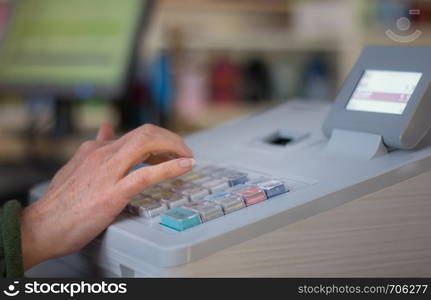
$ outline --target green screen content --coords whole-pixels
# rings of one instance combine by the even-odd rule
[[[126,74],[134,36],[142,9],[142,0],[22,0],[17,3],[0,55],[0,83],[22,84],[69,87],[84,84],[114,88],[119,86]]]

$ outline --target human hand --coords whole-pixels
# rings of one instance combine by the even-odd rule
[[[42,261],[71,253],[83,247],[103,231],[126,206],[130,198],[147,188],[151,186],[182,174],[190,170],[194,163],[192,151],[185,144],[180,137],[169,131],[150,124],[146,124],[134,130],[115,140],[112,128],[108,125],[101,125],[96,140],[85,142],[66,165],[59,171],[53,179],[46,194],[40,199],[23,210],[21,218],[21,238],[24,268],[26,269]],[[129,174],[130,169],[141,161],[154,165],[141,168]]]

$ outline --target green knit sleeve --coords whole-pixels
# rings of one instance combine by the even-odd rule
[[[0,277],[13,278],[22,277],[24,272],[23,268],[21,244],[20,218],[21,212],[21,206],[19,202],[15,200],[12,200],[5,203],[0,211]]]

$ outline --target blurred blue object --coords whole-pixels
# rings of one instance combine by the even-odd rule
[[[329,100],[331,96],[331,79],[330,68],[324,56],[317,54],[312,57],[307,67],[304,75],[303,86],[303,97],[307,99],[320,100]]]
[[[408,17],[409,1],[380,0],[382,1],[376,1],[377,9],[376,14],[379,21],[385,25],[391,27],[395,26],[396,20],[402,17]]]
[[[150,68],[149,81],[149,88],[151,95],[154,100],[159,111],[161,115],[165,115],[170,112],[173,108],[173,98],[174,94],[172,74],[172,63],[171,58],[168,52],[164,51],[155,59]]]

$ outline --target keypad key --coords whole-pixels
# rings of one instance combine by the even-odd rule
[[[168,208],[165,204],[155,200],[151,202],[144,204],[139,207],[139,215],[144,217],[145,218],[153,218],[160,215],[161,213],[165,212]]]
[[[214,203],[207,201],[200,201],[196,202],[191,202],[184,205],[184,207],[193,211],[199,214],[203,223],[222,216],[224,215],[222,207]]]
[[[190,182],[196,185],[200,186],[207,182],[214,180],[214,178],[207,176],[202,176],[201,178],[193,180]]]
[[[160,184],[164,189],[168,189],[177,187],[186,183],[187,182],[183,180],[178,178],[174,178],[176,179],[170,180],[168,181]]]
[[[161,200],[162,198],[166,198],[172,195],[174,192],[170,190],[166,189],[159,192],[146,194],[150,197],[156,200]]]
[[[134,196],[130,199],[129,204],[136,201],[143,200],[141,199],[149,198],[149,196],[139,193],[140,194],[138,194]]]
[[[130,213],[137,215],[139,215],[139,207],[140,205],[154,201],[155,200],[149,197],[141,194],[138,194],[131,198],[131,199],[127,205],[126,208],[126,210]]]
[[[181,192],[181,194],[188,197],[190,201],[194,201],[202,199],[209,194],[209,191],[207,189],[199,187],[193,187],[195,188],[188,189],[184,191]]]
[[[170,195],[161,199],[161,202],[165,204],[170,208],[173,208],[178,207],[185,204],[189,202],[188,199],[188,197],[178,193],[174,193]]]
[[[160,224],[169,227],[178,231],[182,231],[188,229],[197,225],[201,224],[201,219],[199,214],[183,207],[177,207],[164,212],[161,216],[161,220]]]
[[[214,180],[207,181],[202,183],[201,186],[207,189],[212,193],[217,193],[225,190],[229,188],[230,186],[228,182],[226,180],[222,179],[212,179]]]
[[[193,189],[193,188],[197,187],[196,185],[190,182],[189,182],[184,183],[184,184],[173,187],[172,189],[174,192],[181,193],[187,190]]]
[[[168,208],[166,205],[160,202],[155,200],[148,197],[139,200],[131,202],[128,206],[129,208],[129,212],[130,212],[136,215],[141,216],[145,218],[153,218],[159,215],[167,210]]]
[[[221,206],[225,214],[229,214],[230,213],[246,207],[242,196],[237,194],[223,193],[225,194],[220,196],[222,197],[214,197],[210,200],[208,201],[212,201],[217,204]]]
[[[267,180],[269,181],[264,181],[257,184],[258,187],[265,191],[267,198],[269,198],[277,196],[281,194],[289,192],[285,185],[282,181],[278,180]]]
[[[159,185],[155,185],[155,186],[150,187],[142,191],[141,194],[145,195],[150,196],[151,194],[160,193],[164,191],[164,189],[163,187]]]
[[[238,184],[240,185],[236,185],[232,187],[227,190],[226,191],[230,193],[234,193],[239,191],[247,189],[251,187],[251,185],[245,184]]]
[[[237,194],[242,196],[247,206],[250,206],[266,200],[266,195],[265,193],[261,188],[251,186],[243,190],[240,190],[236,192]]]
[[[212,201],[218,198],[221,198],[225,196],[231,194],[227,191],[221,191],[223,192],[219,192],[217,193],[211,194],[205,197],[204,200],[208,201]]]
[[[203,175],[199,173],[191,171],[179,177],[179,179],[186,181],[184,182],[190,182],[199,179],[203,177]]]
[[[228,181],[230,186],[233,186],[246,183],[249,179],[247,174],[238,172],[235,172],[225,176],[226,177]]]

